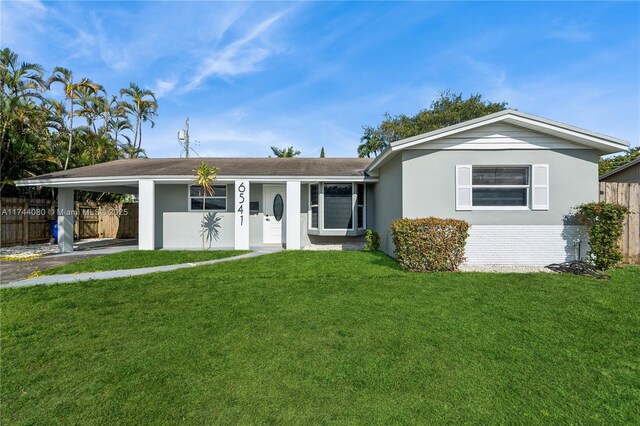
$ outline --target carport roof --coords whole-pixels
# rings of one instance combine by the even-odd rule
[[[156,158],[154,159],[124,159],[27,178],[16,182],[18,186],[51,185],[55,183],[90,181],[156,179],[169,180],[173,178],[192,179],[195,175],[194,170],[198,168],[202,161],[211,166],[218,167],[218,179],[259,177],[270,178],[328,178],[332,177],[362,179],[366,177],[364,171],[373,159],[365,158],[187,158]]]

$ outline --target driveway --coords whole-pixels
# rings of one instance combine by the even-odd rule
[[[129,240],[123,243],[123,240],[115,241],[111,246],[98,245],[96,244],[82,246],[82,242],[78,242],[80,246],[80,251],[70,253],[45,255],[39,258],[27,261],[0,261],[0,285],[19,280],[25,279],[35,272],[63,265],[85,259],[126,250],[137,249],[137,241],[133,240]]]

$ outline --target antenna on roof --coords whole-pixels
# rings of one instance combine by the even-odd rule
[[[185,158],[189,158],[189,118],[187,118],[186,121],[185,125],[185,129],[178,131],[177,136],[179,144],[184,147],[184,150]],[[179,156],[182,157],[182,151]]]

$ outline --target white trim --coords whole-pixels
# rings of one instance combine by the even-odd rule
[[[357,185],[363,185],[363,198],[361,206],[363,207],[363,220],[362,227],[360,227],[356,223],[355,228],[357,230],[366,230],[367,221],[366,218],[366,208],[367,188],[365,183],[356,183],[354,184],[356,195],[355,220],[357,223],[358,216],[358,209],[360,206],[357,199]]]
[[[531,209],[541,211],[549,210],[550,202],[549,198],[550,194],[549,187],[550,187],[549,174],[549,164],[531,164]],[[546,203],[538,204],[535,203],[537,193],[542,192]],[[539,172],[543,172],[544,176],[544,184],[537,183],[538,175]]]
[[[265,223],[267,216],[266,211],[267,207],[266,190],[269,187],[284,188],[283,193],[283,201],[285,204],[283,213],[283,217],[282,221],[286,220],[286,207],[287,203],[286,194],[286,184],[279,183],[277,184],[266,184],[262,185],[263,214],[262,217],[262,225],[263,233],[262,238],[263,244],[275,244],[265,242],[266,238],[267,230]],[[283,232],[286,232],[285,225],[281,223],[281,230],[280,243],[274,243],[277,244],[282,244],[286,241],[283,241]]]
[[[138,198],[139,217],[138,218],[138,240],[139,250],[155,250],[155,182],[152,180],[141,180]]]
[[[202,198],[204,204],[206,198],[215,199],[225,199],[225,209],[204,209],[205,213],[206,212],[228,212],[228,190],[229,183],[214,183],[213,187],[220,186],[225,186],[225,196],[215,196],[217,195],[209,196],[191,196],[190,188],[193,186],[200,186],[200,185],[193,183],[187,185],[188,199],[188,212],[202,212],[203,209],[192,209],[191,204],[192,198]]]
[[[320,183],[316,182],[317,183],[310,183],[307,185],[308,189],[308,210],[307,215],[308,213],[307,220],[308,225],[307,230],[318,231],[320,228]],[[317,204],[311,204],[311,185],[318,185],[318,200]],[[312,227],[312,207],[315,206],[318,210],[318,222],[316,227]]]
[[[250,245],[250,182],[246,180],[237,180],[234,184],[235,199],[234,214],[234,245],[236,250],[248,250]]]
[[[301,181],[287,181],[285,189],[286,194],[285,203],[285,232],[286,250],[299,250],[301,247],[301,228],[300,224],[301,190]]]
[[[467,211],[472,210],[472,165],[455,165],[455,211]],[[461,174],[462,170],[468,170],[468,182],[461,182]],[[461,200],[461,190],[468,190],[468,200],[464,201]]]
[[[472,206],[472,211],[490,211],[513,210],[519,210],[521,211],[530,210],[529,206]]]
[[[492,164],[490,165],[471,165],[471,173],[470,175],[471,183],[470,187],[471,191],[471,208],[467,210],[477,211],[489,211],[493,210],[498,211],[516,210],[515,211],[531,210],[532,200],[531,201],[533,183],[532,170],[533,169],[531,165],[518,164]],[[524,168],[528,169],[528,177],[529,185],[473,185],[473,170],[475,167],[482,168],[490,167],[503,168]],[[526,206],[473,206],[473,192],[475,188],[483,189],[487,188],[508,189],[526,189]]]

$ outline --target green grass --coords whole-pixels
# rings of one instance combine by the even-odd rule
[[[251,259],[124,279],[1,291],[2,368],[1,372],[2,424],[92,424],[347,423],[351,424],[424,423],[510,423],[637,424],[640,419],[640,267],[613,270],[611,281],[551,274],[492,274],[470,273],[412,274],[401,271],[383,255],[357,252],[282,252]]]
[[[52,268],[39,272],[40,275],[70,274],[84,272],[107,271],[111,270],[140,268],[175,264],[199,262],[235,256],[250,252],[248,251],[224,250],[201,251],[189,250],[161,250],[151,251],[129,250],[125,251],[86,259],[58,267]]]

